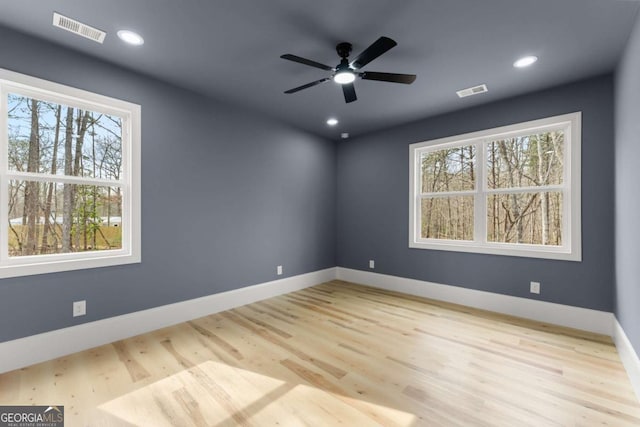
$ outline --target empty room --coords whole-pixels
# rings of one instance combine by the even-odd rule
[[[640,426],[640,0],[384,0],[322,1],[2,0],[0,4],[0,427],[123,426]]]

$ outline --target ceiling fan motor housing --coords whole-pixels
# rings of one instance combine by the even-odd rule
[[[341,42],[343,43],[339,43],[336,47],[336,50],[338,54],[341,58],[346,59],[350,54],[352,50],[352,46],[351,44],[346,42]]]
[[[343,72],[353,72],[354,70],[350,67],[348,62],[346,58],[343,58],[340,64],[336,66],[335,70],[336,70],[335,74],[337,74]]]

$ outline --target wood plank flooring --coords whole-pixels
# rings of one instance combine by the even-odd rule
[[[640,407],[611,340],[603,336],[338,281],[317,286],[8,373],[0,376],[0,404],[65,405],[66,426],[411,426],[640,426]]]

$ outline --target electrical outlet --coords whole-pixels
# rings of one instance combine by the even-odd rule
[[[77,301],[73,302],[73,317],[83,316],[86,315],[86,300],[81,300],[83,301]]]
[[[532,282],[534,281],[530,282],[530,293],[539,294],[540,294],[540,283],[538,282]]]
[[[282,275],[283,273],[283,268],[280,264],[278,267],[277,265],[277,275]]]
[[[375,260],[369,260],[369,267],[370,269],[374,269],[375,267]]]

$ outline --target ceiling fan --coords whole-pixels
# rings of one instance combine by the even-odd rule
[[[332,80],[342,86],[346,104],[357,100],[355,89],[353,83],[358,76],[364,80],[371,80],[407,84],[413,83],[417,75],[407,74],[386,73],[378,72],[361,72],[359,70],[398,44],[395,41],[387,37],[381,37],[367,48],[354,59],[350,62],[348,58],[352,50],[352,45],[346,42],[340,43],[336,46],[336,50],[341,59],[340,63],[337,66],[333,67],[291,54],[287,54],[281,55],[281,58],[313,67],[332,72],[331,76],[285,91],[286,94],[291,94],[312,87],[330,80]]]

